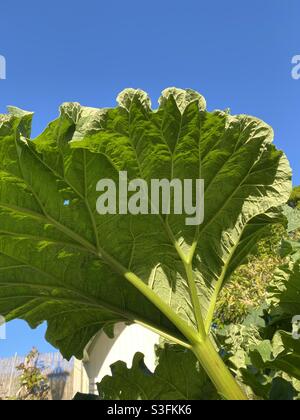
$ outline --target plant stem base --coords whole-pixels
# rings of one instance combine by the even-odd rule
[[[193,351],[197,358],[215,386],[217,390],[221,396],[228,400],[248,400],[247,396],[240,387],[219,355],[215,349],[210,339],[208,337],[202,342],[200,342],[193,345]]]

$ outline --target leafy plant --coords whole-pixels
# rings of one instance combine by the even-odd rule
[[[230,280],[220,293],[216,309],[215,317],[215,321],[219,326],[226,325],[233,323],[242,323],[251,310],[261,306],[265,301],[267,297],[267,288],[272,280],[276,270],[285,260],[278,255],[271,255],[260,257],[256,256],[252,256],[248,262],[240,266],[233,274]]]
[[[232,274],[254,247],[268,225],[278,223],[280,216],[276,208],[288,200],[291,189],[291,171],[286,157],[272,145],[273,131],[268,125],[253,117],[228,115],[225,111],[206,112],[204,98],[195,91],[171,88],[163,92],[158,110],[152,111],[149,97],[143,91],[128,89],[119,95],[117,109],[90,109],[73,103],[62,105],[60,117],[49,125],[43,133],[33,141],[29,139],[32,114],[13,108],[9,108],[9,114],[0,117],[0,267],[0,312],[8,319],[23,318],[34,328],[46,319],[48,323],[47,339],[68,358],[74,355],[80,358],[87,343],[101,328],[111,336],[116,322],[138,323],[156,332],[169,341],[192,351],[221,396],[230,399],[246,399],[245,395],[220,356],[210,333],[219,293]],[[184,215],[99,215],[96,211],[97,192],[96,185],[99,179],[108,178],[118,183],[118,173],[126,170],[130,179],[141,178],[150,183],[151,179],[205,179],[205,219],[200,227],[186,226]]]
[[[26,357],[24,363],[20,364],[17,369],[20,373],[19,379],[20,385],[17,395],[17,399],[24,400],[48,400],[49,396],[50,387],[49,386],[47,377],[43,375],[41,370],[37,364],[39,355],[37,349],[33,348],[30,353]]]
[[[290,333],[283,330],[284,326],[276,323],[269,313],[266,318],[267,313],[266,309],[256,310],[256,316],[254,319],[253,314],[241,325],[231,325],[221,332],[220,338],[222,343],[223,351],[225,351],[227,356],[227,363],[234,371],[238,379],[247,385],[247,393],[250,399],[279,400],[291,400],[300,398],[299,363],[299,341],[293,339]],[[291,326],[289,319],[289,332]]]
[[[241,381],[249,386],[255,397],[266,399],[300,399],[300,342],[291,334],[293,317],[300,313],[300,261],[297,255],[297,243],[290,242],[290,248],[285,247],[285,263],[275,270],[272,280],[266,290],[266,297],[264,305],[247,317],[243,325],[232,325],[223,330],[223,346],[230,355],[229,361]]]

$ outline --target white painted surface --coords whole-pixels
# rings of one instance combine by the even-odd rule
[[[142,352],[145,356],[145,362],[150,371],[154,371],[155,367],[155,354],[154,347],[159,341],[158,335],[138,325],[125,326],[124,324],[118,324],[115,328],[115,339],[108,338],[106,334],[102,332],[97,335],[93,341],[88,347],[84,364],[89,380],[89,393],[97,393],[96,384],[101,381],[104,376],[111,374],[110,366],[114,363],[120,360],[125,362],[131,368],[133,358],[136,352]]]

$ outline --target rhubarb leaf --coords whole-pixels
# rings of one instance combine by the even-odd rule
[[[174,314],[186,325],[196,328],[196,318],[203,318],[209,331],[218,293],[232,272],[251,250],[264,226],[277,221],[278,215],[272,210],[287,201],[291,188],[291,171],[286,157],[272,145],[273,131],[269,126],[256,118],[243,115],[234,117],[222,111],[206,112],[204,99],[198,92],[171,88],[163,92],[158,110],[152,110],[150,100],[145,92],[129,89],[118,96],[119,105],[113,109],[96,109],[83,107],[76,103],[64,104],[58,119],[48,125],[45,131],[33,141],[29,139],[32,114],[13,108],[8,115],[0,116],[0,313],[8,319],[22,318],[34,327],[46,320],[48,324],[47,339],[67,357],[82,357],[85,346],[100,329],[110,333],[117,322],[140,323],[177,342],[187,341],[178,322],[174,323]],[[185,214],[133,215],[129,214],[99,215],[96,210],[98,180],[106,178],[119,182],[119,171],[127,171],[129,180],[141,178],[149,183],[153,179],[203,179],[205,183],[205,218],[200,226],[187,226]],[[186,261],[190,261],[190,277],[186,271]]]

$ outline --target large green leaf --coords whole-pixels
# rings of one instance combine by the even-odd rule
[[[253,399],[257,397],[268,400],[274,400],[278,399],[287,400],[293,399],[299,396],[300,354],[300,341],[293,338],[291,334],[284,331],[278,330],[272,334],[272,339],[262,339],[267,332],[268,322],[262,318],[266,315],[265,309],[261,308],[260,310],[255,311],[247,318],[243,324],[227,326],[224,330],[220,331],[219,338],[221,341],[223,349],[227,356],[227,362],[231,368],[235,371],[236,375],[245,385],[249,387],[248,393]]]
[[[163,92],[158,110],[152,111],[148,97],[144,92],[128,89],[118,96],[119,106],[114,109],[95,109],[82,107],[78,104],[62,105],[60,117],[49,125],[41,135],[33,141],[28,140],[32,115],[11,107],[9,115],[0,116],[0,312],[8,319],[23,318],[33,327],[47,319],[48,324],[47,339],[67,357],[74,355],[81,357],[85,345],[102,328],[109,332],[116,321],[137,322],[164,334],[183,341],[180,325],[170,321],[166,310],[162,311],[145,296],[152,292],[188,325],[195,327],[199,307],[209,329],[218,293],[225,281],[244,258],[265,226],[276,221],[278,216],[271,210],[287,201],[291,187],[290,168],[285,156],[272,145],[273,133],[270,127],[256,118],[245,116],[231,116],[223,112],[206,112],[203,97],[192,90],[168,89]],[[117,179],[120,170],[126,170],[130,179],[142,178],[149,182],[153,178],[205,179],[205,219],[200,227],[186,226],[185,215],[99,215],[96,211],[96,183],[103,178]]]
[[[282,331],[278,331],[271,342],[267,340],[263,341],[250,350],[250,358],[253,365],[254,366],[259,369],[271,369],[283,372],[300,381],[300,340],[295,340],[292,335]]]
[[[300,208],[292,208],[288,205],[283,206],[283,214],[286,218],[288,223],[287,230],[289,234],[290,239],[283,239],[281,245],[280,253],[282,257],[290,256],[296,262],[300,257],[300,243],[299,239],[300,223]]]
[[[300,229],[300,209],[298,208],[293,208],[288,205],[285,205],[283,208],[283,213],[287,219],[288,221],[288,226],[287,231],[290,233],[295,231],[298,229]]]
[[[158,366],[153,374],[147,368],[144,362],[144,357],[141,353],[137,353],[134,358],[131,368],[128,368],[124,362],[118,362],[111,366],[112,376],[105,376],[98,387],[100,398],[106,400],[204,400],[219,399],[219,397],[204,371],[191,351],[183,349],[177,346],[170,346],[166,345],[163,349],[158,349]]]
[[[281,312],[287,315],[292,319],[296,315],[300,315],[300,261],[295,262],[291,261],[289,263],[281,267],[276,270],[274,278],[268,289],[268,300],[277,313]]]
[[[281,246],[280,249],[280,253],[281,257],[289,257],[295,261],[299,260],[300,258],[300,241],[282,240]]]

